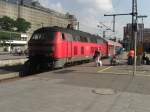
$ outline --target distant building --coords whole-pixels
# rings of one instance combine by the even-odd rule
[[[144,31],[143,46],[145,50],[146,51],[150,52],[150,28],[145,28]]]
[[[150,28],[144,28],[144,24],[138,24],[138,28],[137,39],[138,48],[140,46],[146,51],[150,51]],[[126,24],[128,25],[124,27],[124,35],[123,40],[124,46],[128,51],[132,46],[130,45],[134,43],[131,42],[134,42],[134,37],[132,37],[132,24]],[[142,37],[143,34],[143,39]]]
[[[33,32],[34,31],[39,28],[42,27],[53,26],[66,27],[69,25],[67,24],[72,24],[73,28],[75,28],[76,27],[78,23],[76,18],[75,16],[68,13],[64,14],[44,7],[40,5],[40,3],[34,0],[0,0],[0,18],[4,16],[7,16],[15,20],[15,19],[19,18],[23,18],[27,21],[31,23],[31,27],[27,32],[28,37],[24,35],[19,37],[21,37],[18,41],[17,39],[13,40],[8,39],[4,41],[0,41],[1,44],[4,43],[8,45],[9,47],[16,46],[27,46],[27,43],[31,36]]]
[[[38,0],[1,0],[9,3],[10,3],[24,5],[28,5],[33,6],[33,5],[38,7],[42,7],[40,3],[39,4]],[[43,6],[43,8],[44,8],[44,7]]]
[[[68,13],[64,14],[47,8],[42,7],[39,2],[37,2],[34,0],[0,0],[0,17],[6,16],[10,17],[14,19],[21,18],[23,18],[31,23],[31,29],[27,32],[29,36],[30,37],[34,30],[35,30],[41,27],[52,26],[67,27],[68,24],[73,24],[73,27],[76,27],[77,23],[78,23],[76,18],[75,16]]]

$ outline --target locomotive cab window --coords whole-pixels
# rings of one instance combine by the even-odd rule
[[[30,38],[33,40],[38,40],[38,39],[39,34],[38,33],[34,33],[36,34],[32,34],[34,35]]]
[[[54,36],[55,32],[51,31],[42,30],[42,29],[38,31],[36,31],[34,32],[31,38],[31,40],[53,40],[54,38]]]

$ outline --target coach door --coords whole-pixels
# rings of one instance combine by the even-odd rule
[[[66,38],[67,36],[67,55],[68,61],[71,61],[72,55],[72,43],[73,39],[71,34],[67,34]]]

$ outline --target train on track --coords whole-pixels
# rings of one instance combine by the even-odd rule
[[[103,57],[107,57],[115,54],[115,50],[122,47],[122,45],[116,42],[108,41],[104,39],[99,36],[92,35],[92,34],[76,30],[66,28],[56,27],[44,27],[34,31],[34,32],[31,38],[28,43],[29,55],[29,59],[25,64],[26,72],[31,74],[35,71],[42,69],[57,68],[61,68],[65,66],[67,64],[76,63],[74,62],[88,61],[92,59],[95,51],[96,49],[100,49],[100,51]]]

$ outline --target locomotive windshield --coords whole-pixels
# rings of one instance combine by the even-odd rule
[[[53,40],[54,38],[54,33],[56,32],[52,31],[47,31],[41,30],[39,31],[35,31],[32,36],[31,39],[32,40]]]

